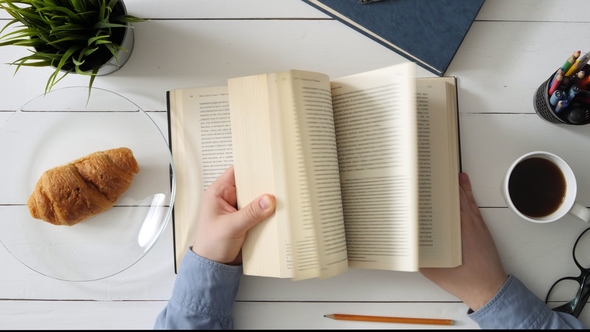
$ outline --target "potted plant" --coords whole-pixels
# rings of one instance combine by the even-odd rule
[[[89,76],[89,94],[96,76],[109,74],[121,67],[127,60],[132,50],[134,38],[130,23],[144,21],[144,19],[129,15],[122,0],[0,0],[0,7],[13,17],[0,31],[0,47],[9,45],[28,47],[31,53],[14,61],[10,65],[16,65],[15,74],[21,66],[42,67],[50,66],[55,69],[46,82],[45,93],[49,92],[53,86],[69,73],[75,73]]]

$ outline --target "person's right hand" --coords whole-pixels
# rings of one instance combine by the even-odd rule
[[[464,173],[460,173],[461,236],[462,240],[462,265],[454,268],[424,268],[419,270],[422,274],[446,291],[460,299],[474,311],[478,310],[494,297],[506,281],[508,277],[503,267],[493,239],[482,217],[477,204],[474,198],[469,177]]]

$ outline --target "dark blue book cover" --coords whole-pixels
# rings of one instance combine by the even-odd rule
[[[390,49],[439,76],[443,76],[485,0],[385,0],[375,1],[362,4],[357,0],[302,0],[307,3]]]

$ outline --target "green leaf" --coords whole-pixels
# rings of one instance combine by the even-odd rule
[[[113,7],[114,9],[114,7],[119,0],[110,0],[110,1],[107,6],[112,9]]]
[[[46,85],[45,90],[45,94],[47,94],[53,87],[54,86],[62,80],[65,76],[71,72],[69,71],[64,71],[62,76],[56,80],[56,78],[60,71],[59,70],[55,70],[49,78]]]
[[[54,27],[50,30],[52,33],[61,32],[68,32],[81,31],[85,31],[89,29],[85,26],[80,24],[72,23],[65,23],[65,24],[58,26]]]
[[[71,47],[70,47],[62,57],[56,67],[56,71],[60,71],[63,66],[70,58],[74,52],[78,51],[80,48],[79,46],[75,45]],[[56,83],[54,82],[53,81],[52,86]]]
[[[37,8],[37,11],[42,14],[52,13],[54,17],[55,16],[55,12],[59,12],[64,13],[66,16],[75,20],[79,17],[76,13],[70,10],[69,8],[57,6],[49,6],[47,7]]]
[[[47,67],[51,66],[52,61],[40,61],[36,62],[30,62],[22,63],[21,66],[36,67]]]
[[[58,61],[61,57],[61,55],[50,54],[42,53],[33,53],[33,54],[26,56],[22,57],[14,62],[18,62],[25,60],[24,61],[45,60]]]
[[[94,44],[98,45],[107,44],[113,44],[112,41],[108,40],[99,40]]]
[[[72,57],[72,61],[76,67],[78,67],[82,65],[82,63],[83,65],[85,61],[81,61],[81,62],[73,58]]]
[[[68,36],[70,37],[65,37],[60,39],[49,42],[48,45],[51,45],[64,42],[77,40],[81,40],[86,41],[86,38],[74,36]]]
[[[100,19],[98,20],[103,20],[106,16],[106,2],[103,0],[101,0],[100,3],[99,14],[98,18]]]
[[[109,50],[115,59],[118,66],[118,48],[113,44],[105,44],[105,45]]]
[[[98,29],[117,28],[126,28],[129,26],[126,24],[122,24],[112,23],[101,21],[103,22],[97,22],[93,27],[94,29]]]
[[[87,47],[87,48],[84,49],[81,53],[82,56],[87,56],[93,53],[99,49],[98,47],[92,48]]]
[[[76,65],[75,68],[75,72],[80,75],[91,75],[91,73],[87,72],[82,70],[79,65]]]
[[[16,20],[12,20],[4,26],[1,30],[0,28],[0,34],[2,34],[3,33],[5,29],[14,24],[16,24],[19,22]],[[1,40],[1,36],[0,38]]]
[[[140,18],[134,16],[128,15],[122,15],[115,18],[115,21],[120,22],[130,22],[128,23],[143,22],[148,21],[148,19]]]
[[[90,77],[89,84],[89,88],[88,99],[89,101],[92,86],[93,86],[94,81],[100,68],[100,65],[96,64],[93,69]]]
[[[76,11],[82,13],[87,11],[86,6],[86,1],[82,0],[83,1],[75,0],[69,0]]]
[[[104,41],[111,42],[108,40],[110,37],[110,35],[104,35],[100,36],[96,36],[88,39],[88,43],[87,44],[88,46],[94,43],[100,43],[97,41]]]
[[[18,44],[22,41],[18,40],[10,40],[12,41],[0,42],[0,47],[3,46],[22,46]],[[23,40],[22,43],[25,43],[26,41],[27,40]],[[24,46],[29,46],[27,45],[21,45]]]

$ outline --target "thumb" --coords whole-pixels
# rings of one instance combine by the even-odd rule
[[[249,204],[236,212],[237,217],[236,220],[244,232],[248,230],[257,224],[266,219],[275,211],[276,204],[275,199],[272,195],[264,194],[255,199]]]

